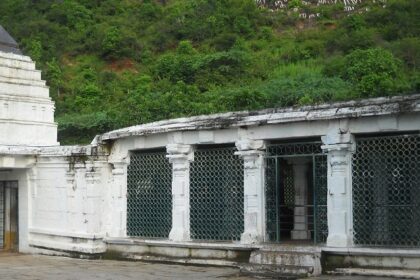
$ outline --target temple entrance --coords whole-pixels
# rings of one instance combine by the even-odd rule
[[[0,250],[7,251],[18,251],[18,183],[15,181],[0,181]]]
[[[309,242],[320,243],[325,242],[328,234],[327,217],[327,160],[326,155],[322,154],[321,146],[321,142],[296,142],[292,143],[273,143],[268,146],[266,162],[266,204],[267,226],[267,241],[276,242],[292,241],[299,242]]]

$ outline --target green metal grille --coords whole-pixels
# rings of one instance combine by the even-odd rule
[[[315,209],[314,214],[314,239],[315,243],[325,243],[327,239],[328,235],[327,203],[328,188],[328,184],[327,179],[328,172],[327,155],[315,155],[314,158],[314,208]]]
[[[127,187],[127,235],[131,236],[153,238],[167,238],[171,229],[172,217],[172,193],[171,189],[172,179],[172,169],[170,164],[166,157],[166,151],[153,151],[149,152],[141,152],[132,154],[128,168]]]
[[[398,136],[388,136],[357,139],[357,149],[352,162],[354,238],[355,243],[360,245],[381,246],[420,247],[420,135],[400,135]]]
[[[272,144],[267,147],[267,151],[269,156],[284,156],[305,155],[322,154],[321,143],[322,142],[298,142],[296,143],[288,143]]]
[[[322,153],[321,142],[298,142],[296,143],[286,143],[272,144],[267,147],[266,170],[266,228],[268,240],[277,242],[291,238],[290,232],[293,228],[293,219],[295,207],[306,207],[308,224],[314,243],[324,243],[328,235],[327,210],[327,156]],[[308,180],[309,200],[307,205],[295,205],[295,199],[293,167],[287,160],[297,157],[312,158],[312,175]]]
[[[190,181],[190,215],[191,235],[192,239],[201,240],[209,240],[230,241],[240,240],[240,236],[244,229],[244,179],[243,160],[234,154],[235,148],[227,147],[217,148],[199,149],[194,152],[194,160],[191,164]]]
[[[266,228],[267,236],[269,241],[279,241],[280,239],[279,235],[278,212],[278,205],[279,201],[278,188],[277,188],[279,176],[278,175],[278,162],[277,158],[266,158],[266,170],[265,174],[266,178],[265,184],[266,182]]]

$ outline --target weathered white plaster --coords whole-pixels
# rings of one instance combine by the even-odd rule
[[[265,238],[265,197],[264,193],[265,187],[265,167],[264,154],[265,144],[262,140],[254,141],[245,139],[236,142],[236,146],[239,151],[235,153],[237,155],[243,158],[244,162],[244,232],[241,236],[241,243],[248,244],[261,243]]]
[[[352,154],[355,150],[355,144],[354,137],[347,131],[343,133],[340,127],[332,126],[330,133],[322,138],[323,144],[322,149],[328,153],[328,216],[328,228],[329,232],[327,240],[327,245],[333,247],[349,247],[353,245],[353,230],[352,213],[351,160]]]
[[[194,160],[193,148],[189,145],[174,144],[170,144],[166,147],[168,153],[167,157],[172,164],[172,168],[173,172],[172,177],[172,228],[169,235],[169,239],[173,241],[190,241],[190,181],[189,177],[190,173],[190,162]]]
[[[35,63],[28,57],[20,55],[0,52],[0,131],[13,131],[13,133],[0,133],[0,145],[50,146],[57,145],[57,126],[54,122],[54,103],[50,100],[48,88],[45,86],[45,82],[41,80],[41,72],[35,69]]]

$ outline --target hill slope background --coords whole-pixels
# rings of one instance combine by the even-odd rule
[[[36,60],[51,88],[51,95],[56,103],[56,118],[59,123],[59,138],[62,143],[87,143],[97,134],[120,127],[176,117],[239,110],[321,103],[331,101],[415,93],[420,89],[420,13],[420,0],[357,1],[349,8],[348,1],[317,1],[191,0],[1,0],[0,5],[0,22],[16,39],[25,53]]]

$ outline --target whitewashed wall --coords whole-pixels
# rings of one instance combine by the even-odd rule
[[[50,146],[57,145],[57,126],[54,122],[54,105],[49,96],[49,90],[46,85],[45,81],[41,80],[41,72],[35,69],[35,64],[29,57],[15,54],[0,52],[0,131],[9,133],[0,133],[0,145]]]

